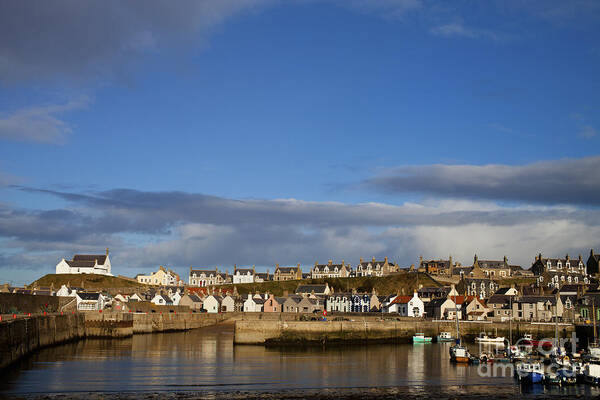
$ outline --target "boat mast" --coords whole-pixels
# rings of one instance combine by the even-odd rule
[[[596,342],[596,331],[595,306],[595,300],[592,296],[592,304],[593,322],[593,335],[594,345]]]
[[[555,313],[554,311],[555,317],[555,341],[556,351],[560,350],[559,349],[558,332],[558,318],[557,313],[558,303],[559,293],[557,292],[555,296]]]
[[[456,301],[456,295],[454,295],[455,309],[456,322],[457,334],[458,343],[459,345],[461,344],[460,337],[459,326],[458,309],[458,305]]]
[[[509,299],[510,310],[509,323],[509,347],[511,346],[512,342],[512,320],[513,316],[512,303],[512,296],[510,296]]]

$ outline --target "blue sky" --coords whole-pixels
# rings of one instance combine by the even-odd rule
[[[303,264],[335,258],[357,263],[358,257],[389,256],[408,266],[420,255],[445,258],[449,253],[468,264],[475,252],[489,258],[508,258],[527,267],[539,250],[553,256],[588,252],[597,243],[599,188],[600,92],[600,7],[597,2],[448,2],[408,0],[294,1],[224,1],[179,2],[175,7],[162,2],[96,3],[0,4],[0,137],[0,267],[11,282],[24,283],[52,270],[60,257],[111,247],[116,273],[132,275],[167,264],[184,273],[187,266]],[[235,219],[226,218],[237,205],[245,210]],[[23,31],[23,22],[39,28],[36,32]],[[385,221],[369,219],[384,209]],[[133,203],[122,205],[123,188]]]

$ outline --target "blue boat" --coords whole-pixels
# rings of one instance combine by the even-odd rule
[[[520,382],[526,384],[533,384],[542,383],[544,377],[544,373],[543,369],[542,364],[538,362],[527,361],[525,362],[521,362],[516,365],[515,373]]]

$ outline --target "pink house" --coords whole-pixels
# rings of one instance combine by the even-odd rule
[[[282,312],[283,304],[285,302],[285,298],[281,297],[275,297],[272,293],[267,300],[265,302],[263,308],[263,312]]]

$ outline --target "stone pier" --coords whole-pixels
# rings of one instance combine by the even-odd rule
[[[257,320],[251,321],[239,320],[235,322],[234,339],[234,344],[285,344],[353,342],[390,342],[407,343],[411,341],[414,333],[421,332],[428,336],[436,337],[440,332],[451,332],[455,337],[456,327],[455,322],[449,321],[404,320],[397,321],[365,319],[350,321],[291,321]],[[460,326],[461,337],[466,340],[472,340],[482,332],[494,335],[509,337],[509,323],[484,323],[465,321],[461,321]],[[552,338],[555,334],[555,324],[515,322],[512,325],[513,338],[521,337],[526,333],[530,333],[536,338]],[[574,330],[574,326],[570,324],[559,324],[559,337],[568,337]]]

